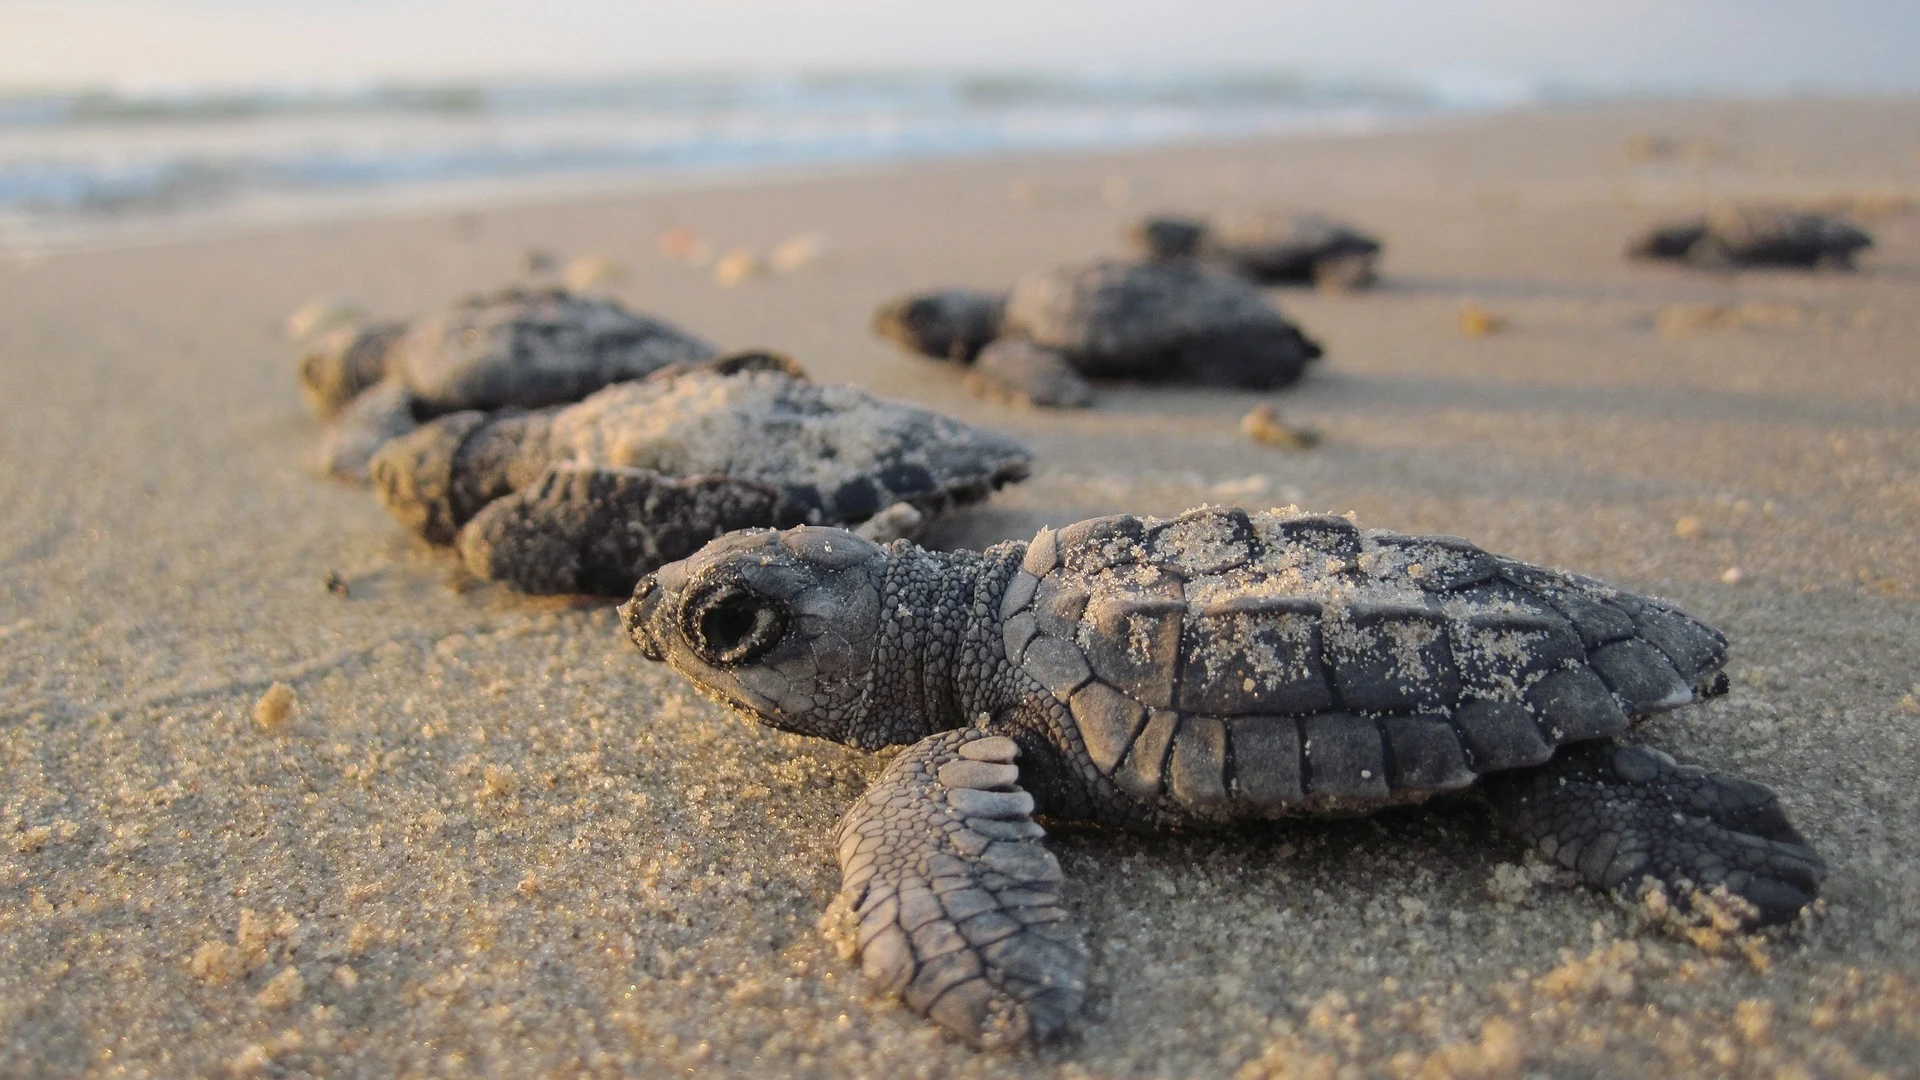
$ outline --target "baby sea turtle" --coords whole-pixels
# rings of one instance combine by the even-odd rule
[[[371,465],[377,495],[399,521],[432,543],[455,545],[470,572],[532,592],[629,593],[640,576],[730,530],[806,523],[860,525],[865,533],[886,539],[911,533],[926,515],[980,499],[1028,474],[1031,454],[1016,442],[914,406],[881,400],[851,386],[815,384],[792,361],[771,353],[740,353],[609,386],[572,405],[531,411],[464,411],[442,416],[383,446]]]
[[[1175,215],[1157,215],[1141,221],[1129,231],[1129,239],[1145,257],[1153,259],[1201,259],[1263,285],[1308,284],[1335,291],[1372,285],[1382,242],[1361,230],[1317,214],[1276,215],[1265,214],[1213,224],[1198,219]]]
[[[708,359],[719,353],[714,346],[660,320],[632,314],[610,299],[578,296],[561,289],[512,287],[496,293],[465,298],[438,315],[413,323],[382,322],[339,327],[319,338],[300,360],[302,392],[313,412],[332,423],[320,455],[321,470],[342,479],[366,480],[369,460],[383,443],[414,428],[422,420],[462,410],[540,407],[578,400],[605,385],[643,377],[668,365]]]
[[[1824,870],[1766,787],[1679,764],[1662,752],[1621,741],[1637,719],[1725,692],[1723,636],[1672,606],[1580,577],[1491,555],[1458,538],[1361,530],[1344,517],[1206,507],[1169,520],[1103,516],[981,552],[932,553],[903,542],[881,547],[839,530],[734,533],[641,581],[621,615],[646,656],[667,662],[716,700],[780,729],[868,748],[908,744],[839,826],[838,856],[865,972],[920,1012],[980,1044],[1017,1042],[1058,1031],[1080,1008],[1088,956],[1061,900],[1062,875],[1035,816],[1160,830],[1291,816],[1363,813],[1476,786],[1518,836],[1598,888],[1723,886],[1746,901],[1753,922],[1786,921],[1813,899]]]
[[[1090,404],[1092,392],[1084,377],[1184,381],[1252,389],[1272,389],[1293,383],[1322,349],[1283,317],[1256,288],[1232,275],[1189,261],[1134,263],[1104,260],[1026,275],[1007,293],[954,289],[903,297],[883,306],[874,317],[875,331],[918,353],[971,365],[969,385],[979,392],[1056,408]]]
[[[1873,245],[1869,235],[1851,222],[1837,216],[1773,207],[1724,207],[1699,218],[1657,228],[1635,242],[1628,251],[1632,257],[1683,261],[1704,268],[1762,267],[1767,266],[1853,270],[1856,253]]]

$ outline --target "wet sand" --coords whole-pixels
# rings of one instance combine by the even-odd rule
[[[1899,1076],[1920,1072],[1920,745],[1920,219],[1889,196],[1920,197],[1920,104],[1832,102],[1615,108],[1498,117],[1423,131],[1080,157],[954,164],[463,215],[328,225],[179,245],[0,262],[0,990],[0,1075],[1626,1076]],[[1767,940],[1673,930],[1524,856],[1471,800],[1359,821],[1309,822],[1189,838],[1056,830],[1070,900],[1093,944],[1093,993],[1075,1039],[1030,1056],[979,1055],[866,989],[816,924],[837,887],[831,829],[885,759],[755,728],[721,712],[623,642],[608,604],[522,597],[462,580],[449,557],[410,542],[366,492],[316,479],[302,467],[319,431],[301,410],[280,321],[310,295],[345,292],[398,316],[510,279],[531,247],[613,256],[632,270],[616,295],[725,344],[788,349],[812,370],[1016,434],[1040,455],[1031,481],[937,527],[933,543],[974,547],[1106,511],[1168,513],[1208,501],[1355,511],[1366,525],[1467,535],[1488,548],[1675,599],[1733,639],[1732,695],[1649,723],[1644,738],[1684,759],[1767,782],[1832,866],[1825,899],[1799,926]],[[1094,410],[1057,416],[972,399],[950,368],[897,354],[865,329],[877,302],[916,286],[1003,283],[1039,263],[1119,249],[1118,230],[1144,208],[1237,209],[1271,203],[1325,209],[1385,235],[1384,284],[1361,295],[1274,294],[1329,354],[1300,387],[1280,395],[1103,386]],[[1700,274],[1624,261],[1631,233],[1716,196],[1855,200],[1880,242],[1857,274]],[[812,266],[730,288],[654,252],[660,230],[684,224],[724,251],[819,230],[833,249]],[[1325,439],[1290,454],[1244,439],[1237,421],[1262,400]],[[278,681],[294,698],[278,726],[257,722],[254,705]],[[1461,333],[1468,302],[1506,320],[1500,333]],[[1645,134],[1673,136],[1673,154],[1649,161]]]

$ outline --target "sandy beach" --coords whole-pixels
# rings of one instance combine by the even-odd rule
[[[1920,231],[1920,103],[1827,102],[1617,106],[1496,116],[1374,135],[916,166],[470,213],[314,225],[160,246],[0,260],[0,887],[0,1076],[1053,1076],[1057,1077],[1918,1076],[1920,1072]],[[867,988],[818,923],[837,887],[832,828],[887,759],[750,726],[708,703],[624,641],[610,604],[524,597],[462,577],[449,556],[411,541],[366,491],[315,478],[304,466],[320,430],[301,408],[282,320],[309,296],[345,294],[400,317],[512,280],[534,248],[612,257],[631,271],[612,293],[728,346],[786,349],[811,370],[1015,435],[1037,451],[1032,479],[936,526],[930,544],[973,548],[1105,512],[1171,513],[1206,502],[1355,512],[1366,526],[1464,535],[1489,549],[1670,598],[1728,633],[1734,693],[1646,724],[1644,739],[1686,760],[1768,783],[1831,867],[1824,898],[1798,925],[1763,940],[1673,930],[1529,857],[1471,799],[1350,822],[1301,822],[1217,835],[1145,837],[1063,827],[1053,837],[1093,953],[1091,1001],[1073,1038],[1029,1055],[978,1054]],[[1328,353],[1298,388],[1278,394],[1104,385],[1095,409],[1059,415],[976,400],[953,368],[900,355],[866,328],[876,303],[920,286],[1005,284],[1028,267],[1121,250],[1120,229],[1145,209],[1234,210],[1267,205],[1319,208],[1386,237],[1382,285],[1358,294],[1273,293]],[[1626,261],[1630,235],[1719,197],[1849,205],[1878,239],[1858,273],[1712,275]],[[655,252],[662,229],[763,252],[803,231],[831,242],[817,263],[730,287]],[[1325,439],[1298,454],[1246,440],[1239,417],[1264,400]],[[254,703],[277,681],[294,690],[283,724],[257,723]],[[1495,334],[1462,333],[1463,304],[1505,321]]]

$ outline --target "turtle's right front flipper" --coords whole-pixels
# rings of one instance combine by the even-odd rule
[[[899,756],[845,818],[837,836],[844,891],[858,918],[858,945],[865,975],[903,998],[909,1007],[981,1046],[1001,1046],[1038,1040],[1061,1030],[1079,1010],[1086,988],[1087,949],[1061,902],[1059,863],[1041,846],[1042,829],[1032,821],[1033,798],[1018,786],[1017,746],[1011,739],[965,728],[924,738]]]

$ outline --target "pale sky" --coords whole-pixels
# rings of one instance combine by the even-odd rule
[[[1526,81],[1553,80],[1620,88],[1694,88],[1763,93],[1800,89],[1920,92],[1920,0],[1354,0],[694,0],[682,3],[616,0],[0,0],[0,86],[133,88],[281,84],[301,87],[507,75],[567,77],[679,69],[801,68],[954,69],[1283,69],[1318,75],[1424,78],[1460,72]]]

